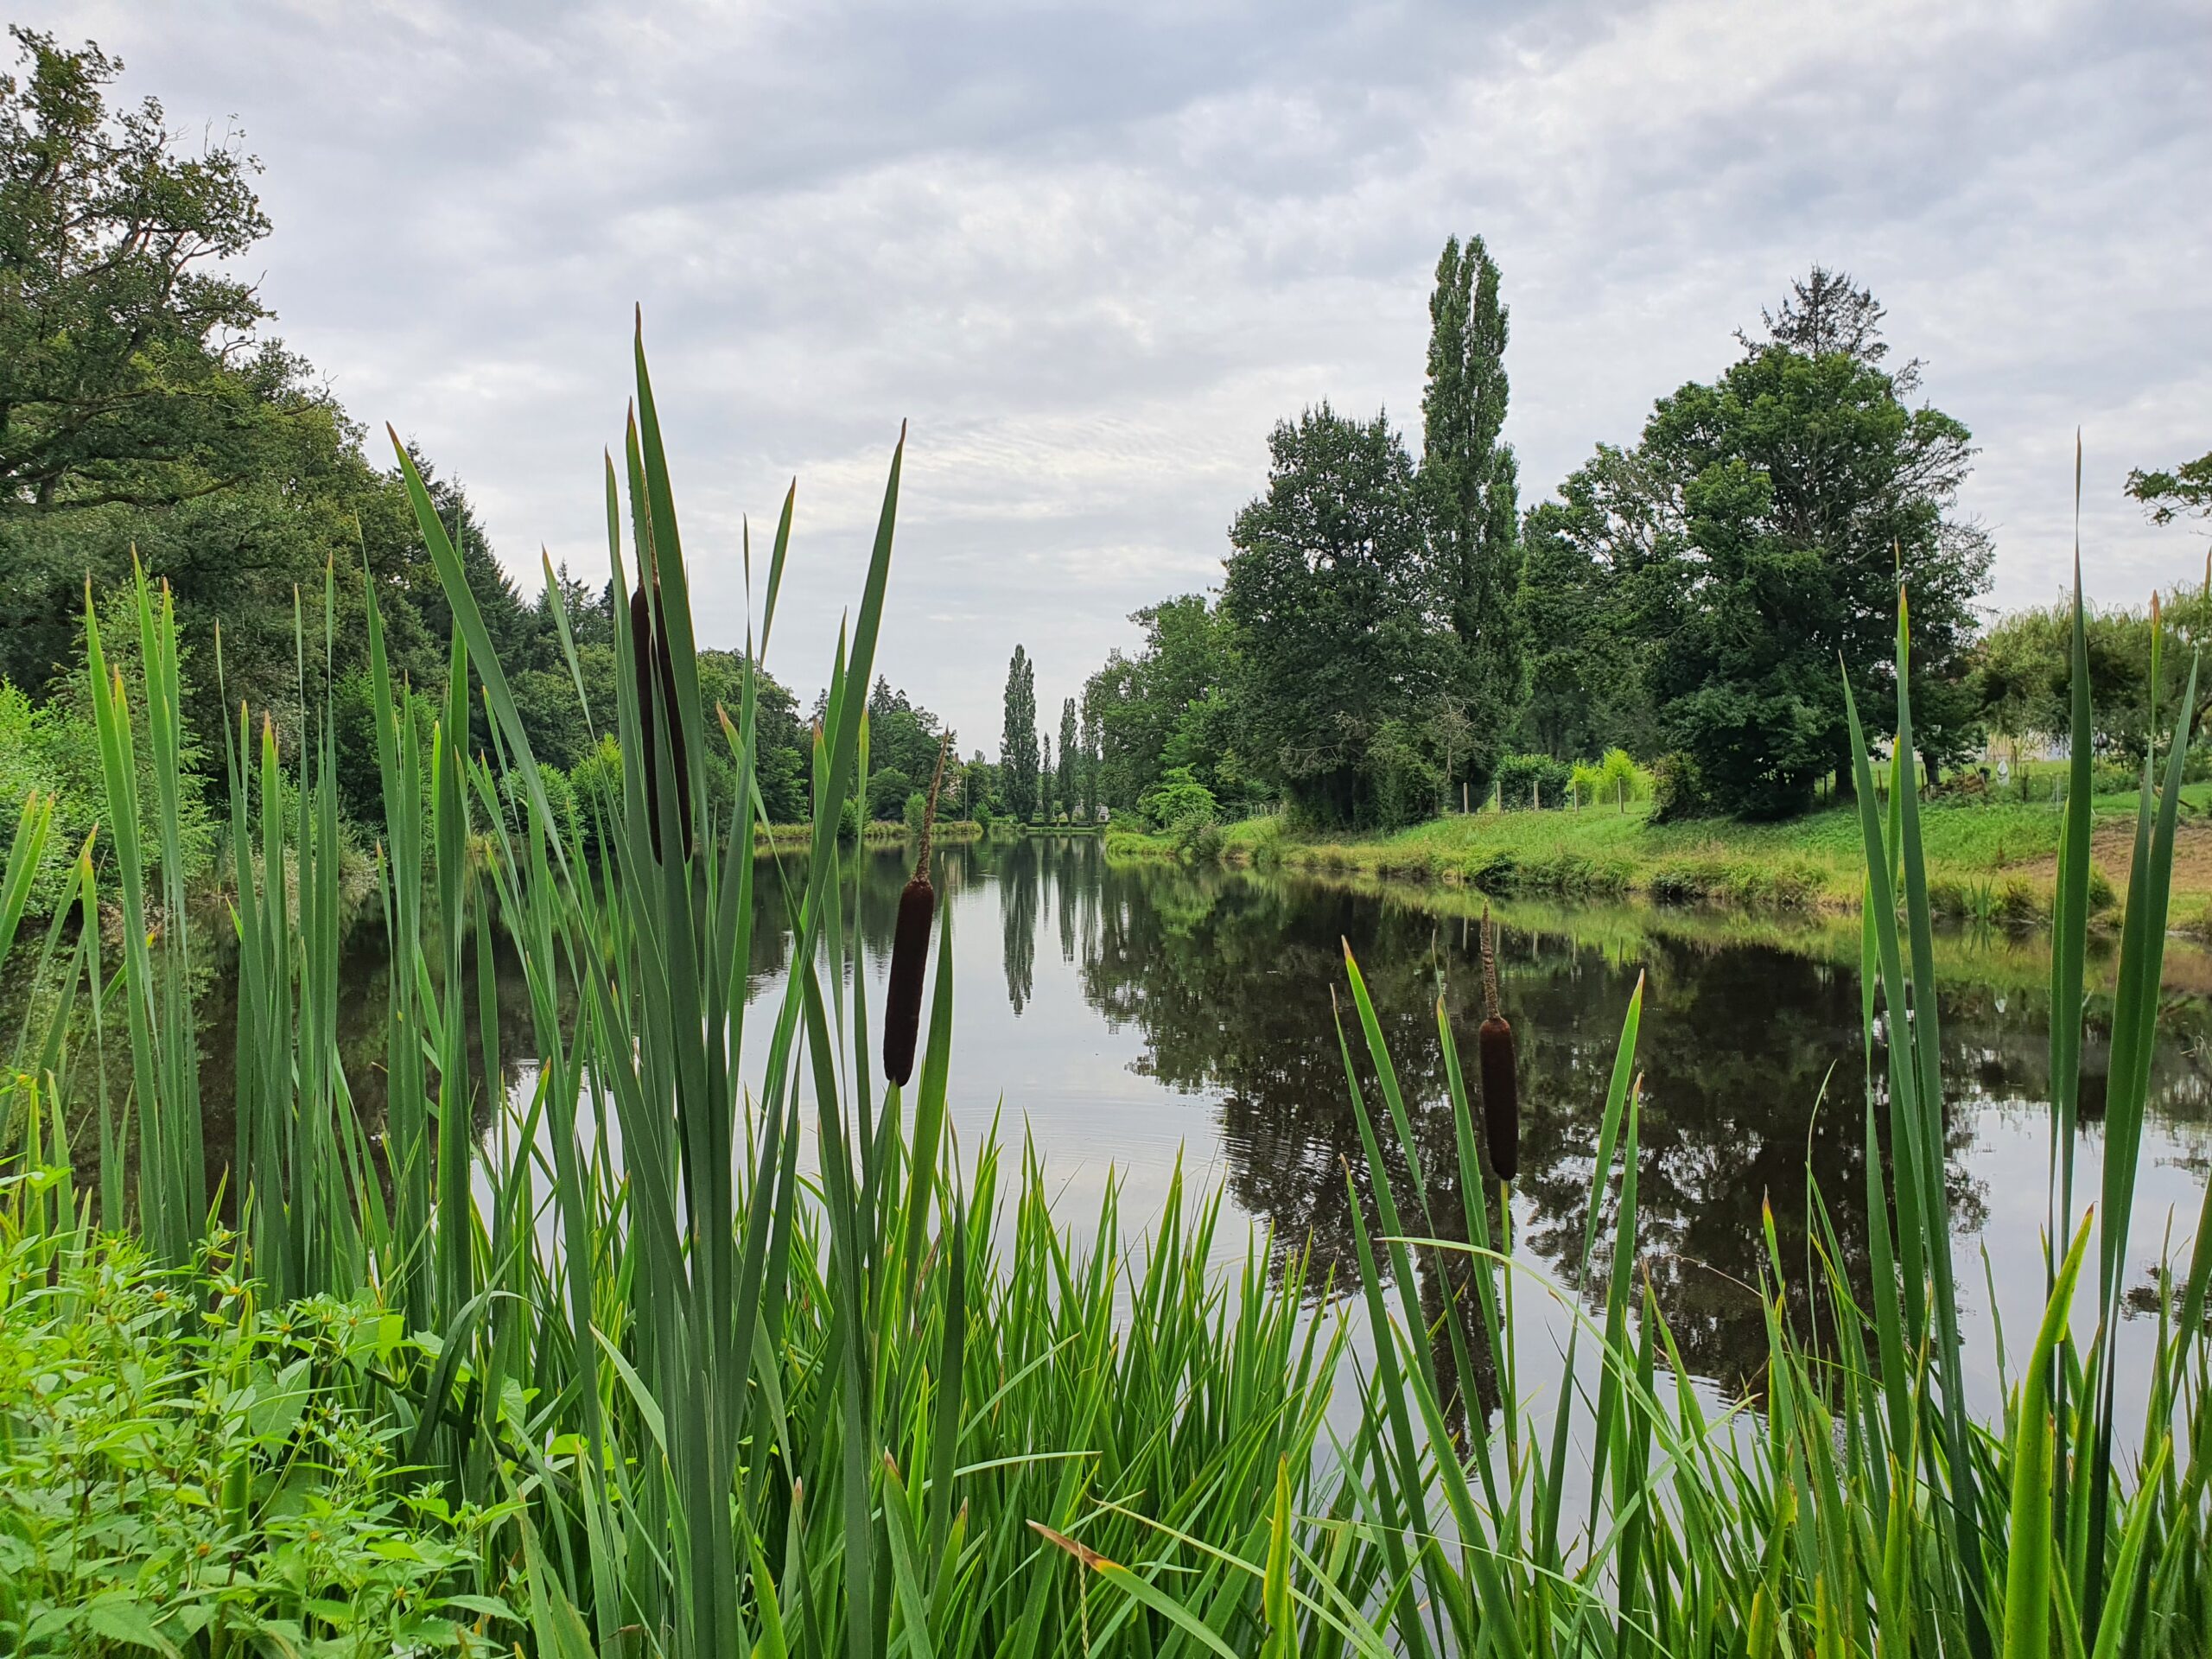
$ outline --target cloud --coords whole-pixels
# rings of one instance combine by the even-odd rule
[[[1352,411],[1385,405],[1416,441],[1428,276],[1445,234],[1479,230],[1501,263],[1514,325],[1512,436],[1533,500],[1603,441],[1630,440],[1654,397],[1727,361],[1732,334],[1815,259],[1849,269],[1889,304],[1891,338],[1983,448],[1967,502],[1996,532],[1998,605],[2056,593],[2071,547],[2072,431],[2086,429],[2084,541],[2093,596],[2119,601],[2194,572],[2202,538],[2147,527],[2118,490],[2126,469],[2201,452],[2212,399],[2211,238],[2190,187],[2212,173],[2205,22],[2189,3],[1774,9],[1741,0],[1554,7],[1180,3],[1133,7],[381,3],[155,8],[31,5],[37,25],[103,41],[181,125],[234,116],[263,159],[274,236],[256,254],[284,332],[366,421],[391,420],[472,488],[501,556],[529,582],[541,543],[582,569],[603,562],[599,452],[620,435],[632,303],[641,304],[709,639],[741,633],[741,518],[766,533],[794,475],[798,519],[774,667],[805,694],[818,683],[861,569],[900,420],[912,422],[886,672],[993,747],[1004,662],[1019,639],[1040,660],[1040,705],[1074,690],[1143,602],[1215,580],[1230,518],[1262,483],[1269,424],[1324,397]]]

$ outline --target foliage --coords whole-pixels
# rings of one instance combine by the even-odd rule
[[[1558,497],[1530,510],[1522,531],[1524,560],[1518,620],[1528,652],[1529,694],[1516,728],[1522,747],[1566,760],[1594,758],[1610,744],[1649,755],[1657,748],[1657,721],[1649,680],[1664,635],[1648,624],[1667,602],[1667,510],[1655,497],[1640,454],[1601,444],[1593,458],[1561,484]]]
[[[2097,754],[2139,765],[2152,730],[2153,695],[2159,711],[2168,715],[2183,692],[2190,652],[2212,642],[2212,597],[2192,584],[2161,594],[2157,628],[2148,611],[2120,607],[2085,610],[2086,668],[2093,709],[2093,738]],[[2057,605],[2018,611],[1998,620],[1978,643],[1973,654],[1978,695],[1991,727],[2014,738],[2052,738],[2067,731],[2070,719],[2070,608]],[[2201,722],[2212,690],[2201,685],[2195,718]],[[2163,644],[2156,681],[2152,677],[2154,634]]]
[[[1411,459],[1383,416],[1363,423],[1338,416],[1325,404],[1274,429],[1268,491],[1241,511],[1233,525],[1221,610],[1238,632],[1255,761],[1305,815],[1325,824],[1370,824],[1382,815],[1367,750],[1383,722],[1431,702],[1452,681],[1451,636],[1438,627],[1451,596],[1426,536]]]
[[[868,817],[877,822],[900,822],[903,817],[906,797],[914,791],[912,781],[903,772],[892,767],[875,771],[868,780],[867,800]]]
[[[1546,754],[1521,753],[1504,756],[1497,767],[1496,777],[1499,806],[1505,810],[1561,808],[1570,804],[1571,768]]]
[[[1040,809],[1040,760],[1038,745],[1033,664],[1022,646],[1017,645],[1009,664],[1005,694],[1005,710],[1000,765],[999,796],[1007,812],[1019,822],[1028,822]]]
[[[56,1170],[16,1168],[0,1196],[0,1636],[11,1653],[302,1651],[480,1650],[511,1639],[518,1625],[492,1539],[512,1524],[512,1504],[454,1505],[419,1486],[405,1465],[398,1421],[378,1403],[377,1379],[422,1367],[424,1352],[368,1290],[265,1308],[233,1270],[220,1237],[187,1273],[155,1268],[128,1239],[55,1233],[23,1217],[49,1209]]]
[[[1196,818],[1211,821],[1217,817],[1218,804],[1211,791],[1196,780],[1190,767],[1172,768],[1161,782],[1147,791],[1138,804],[1138,810],[1156,830],[1170,831],[1186,821]]]
[[[1660,756],[1652,767],[1651,800],[1653,822],[1669,823],[1707,816],[1717,810],[1695,756],[1687,752],[1675,749]]]
[[[1507,310],[1499,299],[1499,270],[1478,235],[1464,245],[1451,237],[1440,257],[1432,297],[1420,484],[1432,545],[1448,590],[1449,618],[1458,648],[1451,681],[1454,700],[1471,726],[1472,742],[1464,754],[1465,772],[1446,777],[1447,785],[1467,779],[1475,794],[1484,794],[1522,701],[1522,653],[1516,602],[1521,575],[1516,457],[1501,436],[1510,400],[1504,354],[1509,335]]]
[[[2153,524],[2169,524],[2180,517],[2212,518],[2212,451],[2178,465],[2171,470],[2131,470],[2125,486],[2126,494],[2142,504]]]
[[[1435,759],[1429,741],[1431,732],[1406,721],[1394,718],[1382,721],[1372,734],[1362,760],[1363,777],[1372,804],[1371,823],[1379,829],[1398,828],[1434,815],[1448,785],[1449,771]]]
[[[1605,751],[1598,770],[1598,782],[1601,794],[1613,799],[1624,813],[1629,802],[1641,798],[1650,791],[1652,779],[1638,766],[1628,751],[1617,746]]]

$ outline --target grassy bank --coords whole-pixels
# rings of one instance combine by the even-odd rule
[[[1750,907],[1856,908],[1863,883],[1857,809],[1847,804],[1777,824],[1708,820],[1665,824],[1650,823],[1648,806],[1632,803],[1624,813],[1608,808],[1452,815],[1387,836],[1309,836],[1267,817],[1224,826],[1222,859],[1404,882],[1463,886],[1500,896],[1521,893],[1574,898],[1634,895],[1664,903],[1713,901]],[[1937,916],[2016,923],[2050,918],[2062,818],[2050,804],[1953,803],[1937,799],[1920,810],[1932,906]],[[2212,826],[2200,817],[2212,798],[2212,784],[2183,790],[2190,821],[2177,825],[2173,876],[2176,921],[2197,925],[2212,905]],[[2137,801],[2131,793],[2094,798],[2090,904],[2105,911],[2127,879]],[[1168,839],[1118,830],[1108,838],[1109,853],[1128,858],[1175,856]]]
[[[1828,1193],[1803,1261],[1774,1248],[1753,1291],[1772,1313],[1758,1395],[1719,1401],[1687,1374],[1639,1243],[1641,986],[1625,1001],[1582,1215],[1549,1282],[1515,1238],[1521,1082],[1505,1009],[1482,1026],[1475,1090],[1438,996],[1443,1085],[1409,1103],[1363,976],[1347,952],[1336,1047],[1361,1140],[1344,1190],[1357,1270],[1320,1306],[1264,1241],[1212,1271],[1219,1200],[1173,1201],[1141,1237],[1124,1236],[1109,1198],[1091,1243],[1071,1243],[1039,1159],[952,1144],[947,1111],[957,1074],[950,919],[910,888],[884,995],[855,960],[833,815],[817,823],[804,861],[754,859],[747,812],[718,822],[683,781],[704,735],[677,523],[642,356],[627,460],[645,620],[615,635],[624,775],[601,868],[569,863],[462,567],[409,459],[399,461],[458,625],[451,701],[423,755],[392,700],[372,587],[365,589],[380,762],[394,781],[431,771],[432,795],[391,786],[379,894],[397,948],[378,1120],[363,1123],[333,1039],[338,827],[327,728],[297,765],[303,811],[288,815],[273,737],[229,766],[236,844],[259,825],[271,885],[239,854],[235,1098],[202,1100],[186,910],[146,881],[134,825],[174,834],[174,801],[137,799],[122,683],[87,649],[117,837],[120,971],[93,927],[24,938],[50,1014],[16,1034],[0,1094],[0,1638],[12,1654],[514,1651],[529,1656],[1379,1656],[2202,1654],[2212,1629],[2207,1216],[2189,1262],[2146,1287],[2159,1317],[2120,1387],[2119,1321],[2144,1284],[2125,1253],[2159,979],[2172,823],[2145,819],[2120,950],[2097,1205],[2075,1189],[2081,1020],[2054,1020],[2047,1318],[2015,1341],[2003,1406],[1969,1414],[1921,823],[1905,798],[1892,843],[1870,809],[1859,842],[1877,895],[1859,938],[1865,1027],[1837,1071],[1837,1109],[1865,1142],[1863,1189]],[[842,799],[873,673],[899,492],[899,459],[817,744],[817,799]],[[528,1098],[510,1103],[467,1039],[499,1013],[487,941],[497,929],[518,959],[537,1064]],[[2081,1009],[2090,836],[2086,791],[2067,836],[2052,1003]],[[175,774],[176,649],[165,599],[139,589],[155,779]],[[781,990],[747,1009],[757,882],[774,882],[791,942]],[[0,886],[0,959],[11,949],[51,809],[29,802]],[[1556,1294],[1572,1319],[1567,1352],[1522,1353],[1515,1299]],[[878,1063],[901,982],[921,1064]],[[54,1129],[91,1124],[102,1152],[88,1191]],[[129,1027],[128,1077],[98,1067],[103,1020]],[[737,722],[741,806],[753,803],[751,683]],[[501,743],[471,752],[472,674]],[[2113,1453],[2118,1414],[2142,1426],[2142,1462]],[[80,859],[73,899],[92,915],[102,895]]]

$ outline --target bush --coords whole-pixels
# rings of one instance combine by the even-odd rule
[[[1434,817],[1444,797],[1446,780],[1441,769],[1426,752],[1402,721],[1388,721],[1377,728],[1368,747],[1364,766],[1372,784],[1376,828],[1391,830]]]
[[[1196,781],[1191,767],[1170,767],[1161,782],[1148,790],[1139,798],[1139,810],[1155,830],[1170,833],[1186,819],[1201,818],[1211,823],[1218,818],[1217,802],[1211,791]]]
[[[971,816],[973,820],[985,835],[988,834],[995,817],[988,800],[978,799],[975,804]]]
[[[1664,823],[1709,816],[1716,810],[1695,760],[1684,752],[1677,751],[1661,756],[1651,771],[1652,821]]]
[[[1215,861],[1220,858],[1225,838],[1217,822],[1210,815],[1193,814],[1179,821],[1170,834],[1178,855],[1193,861]]]
[[[908,795],[904,804],[903,815],[906,828],[911,835],[918,837],[922,831],[927,813],[927,798],[922,792],[916,791]]]
[[[1495,772],[1501,807],[1505,810],[1529,810],[1532,802],[1543,808],[1557,809],[1567,804],[1573,773],[1567,765],[1545,754],[1522,753],[1505,756]]]
[[[8,1239],[0,1264],[0,1634],[27,1635],[32,1653],[494,1651],[516,1615],[482,1569],[513,1510],[512,1502],[450,1506],[410,1469],[389,1416],[359,1405],[372,1375],[427,1371],[429,1357],[368,1292],[272,1306],[227,1274],[171,1273],[149,1267],[137,1243],[111,1237],[48,1260],[36,1235]]]

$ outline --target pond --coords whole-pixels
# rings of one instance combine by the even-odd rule
[[[1367,978],[1431,1175],[1452,1166],[1452,1127],[1433,1014],[1439,988],[1469,1062],[1480,1011],[1479,893],[1365,889],[1283,875],[1109,861],[1096,837],[1042,836],[940,847],[935,879],[951,911],[955,1017],[950,1107],[966,1156],[995,1129],[1012,1154],[1027,1135],[1045,1165],[1064,1224],[1087,1231],[1109,1185],[1118,1185],[1124,1237],[1137,1236],[1166,1203],[1179,1164],[1194,1193],[1224,1191],[1230,1217],[1265,1230],[1278,1253],[1311,1244],[1314,1286],[1355,1277],[1351,1206],[1364,1166],[1334,1022],[1348,944]],[[1852,1283],[1867,1284],[1859,928],[1853,918],[1754,918],[1621,905],[1579,908],[1497,905],[1502,998],[1518,1039],[1523,1122],[1514,1236],[1560,1296],[1523,1298],[1520,1319],[1563,1332],[1590,1192],[1600,1115],[1625,1007],[1643,977],[1639,1255],[1689,1368],[1721,1395],[1756,1387],[1767,1340],[1756,1285],[1768,1259],[1762,1217],[1770,1205],[1797,1318],[1808,1314],[1808,1175],[1822,1197]],[[2019,1349],[2041,1313],[2048,1147],[2048,946],[2041,936],[1944,935],[1937,949],[1951,1185],[1974,1390],[1993,1403],[1993,1311]],[[2194,1231],[2212,1146],[2212,956],[2172,940],[2133,1238],[2135,1325],[2122,1350],[2148,1345],[2156,1305],[2151,1274],[2170,1228],[2177,1247]],[[365,1114],[378,1111],[385,960],[374,933],[353,942],[340,1038],[353,1094]],[[880,1008],[895,906],[911,855],[902,849],[857,852],[858,926],[872,1008]],[[790,946],[765,866],[750,979],[754,1003],[781,995]],[[523,988],[503,975],[497,1041],[511,1099],[534,1082]],[[2093,1003],[2078,1195],[2096,1192],[2105,1039]],[[210,1141],[219,1140],[229,1027],[219,984],[207,998]],[[1378,1112],[1366,1052],[1345,1002],[1356,1070]],[[2093,942],[2092,984],[2109,979],[2112,941]],[[1251,1234],[1226,1225],[1217,1252],[1241,1257]]]

